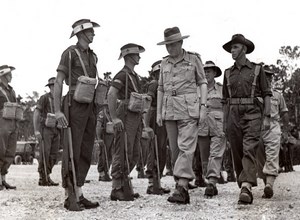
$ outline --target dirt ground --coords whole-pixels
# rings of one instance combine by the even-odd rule
[[[111,189],[111,182],[98,182],[98,175],[96,165],[91,166],[87,179],[92,181],[83,187],[83,191],[86,198],[99,202],[101,206],[96,209],[88,210],[84,210],[81,212],[68,212],[63,207],[64,195],[64,191],[62,187],[42,187],[37,184],[38,180],[37,165],[12,165],[7,176],[7,182],[15,184],[18,190],[4,190],[0,192],[0,219],[23,219],[27,220],[38,219],[126,219],[231,219],[259,219],[263,220],[272,219],[300,219],[300,166],[294,166],[295,172],[285,173],[281,173],[277,179],[274,187],[275,193],[274,197],[268,200],[261,198],[263,191],[263,182],[259,180],[259,186],[253,189],[254,201],[252,205],[237,205],[239,190],[236,183],[230,183],[218,185],[219,195],[211,199],[204,198],[204,188],[198,188],[190,191],[191,203],[188,205],[178,205],[167,202],[168,195],[159,196],[146,194],[147,183],[147,179],[137,179],[137,172],[132,172],[134,191],[140,193],[141,197],[131,202],[110,201],[109,197]],[[172,176],[162,177],[162,185],[174,189],[174,182]],[[56,165],[53,171],[51,178],[61,184],[60,171],[60,165]]]

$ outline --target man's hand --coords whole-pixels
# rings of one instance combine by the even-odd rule
[[[157,117],[156,122],[160,128],[163,124],[162,119],[162,115],[161,114],[157,114]]]
[[[118,131],[122,131],[124,129],[124,125],[121,119],[117,118],[113,119],[112,118],[113,125],[115,130]]]
[[[207,107],[203,106],[201,106],[200,111],[199,125],[205,122],[207,115]]]
[[[68,124],[68,122],[64,114],[60,111],[55,113],[55,117],[58,122],[58,125],[62,127],[63,128],[67,128]]]
[[[42,136],[40,132],[39,131],[35,131],[34,133],[36,138],[39,144],[40,142],[41,144],[42,138]]]
[[[262,131],[266,131],[270,129],[270,119],[272,118],[265,116],[264,116],[263,120]]]

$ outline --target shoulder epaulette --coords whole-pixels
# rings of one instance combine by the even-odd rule
[[[199,53],[195,52],[187,51],[188,54],[191,54],[196,56],[200,59],[201,59],[201,55]]]

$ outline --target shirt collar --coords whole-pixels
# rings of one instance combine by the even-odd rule
[[[87,49],[85,49],[79,44],[79,43],[78,41],[76,45],[82,52],[88,52],[92,50],[88,47]]]
[[[253,65],[247,58],[246,61],[244,65],[242,66],[246,66],[251,69],[253,66]],[[232,65],[231,70],[235,70],[233,69],[237,68],[236,63],[236,61],[233,66]]]
[[[183,60],[185,60],[189,61],[187,54],[187,53],[183,48],[182,51],[183,49],[183,54],[182,58],[178,61],[177,62],[177,63]],[[175,63],[174,59],[168,56],[167,61],[168,62],[174,64],[175,64]]]

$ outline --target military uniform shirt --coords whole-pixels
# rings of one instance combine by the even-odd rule
[[[241,67],[240,71],[236,66],[236,62],[230,69],[230,74],[229,78],[231,87],[231,94],[232,98],[247,98],[251,97],[251,89],[254,78],[255,64],[251,62],[247,59],[245,65]],[[271,96],[272,94],[269,84],[264,71],[263,68],[260,68],[260,72],[258,76],[257,77],[255,90],[254,97],[263,97],[263,98],[268,95]],[[225,75],[224,77],[223,90],[223,96],[225,99],[230,97],[229,96],[227,84],[227,79]]]
[[[47,113],[53,113],[54,115],[54,99],[50,92],[41,96],[37,103],[36,109],[37,108],[41,113],[40,118],[41,116],[41,121],[40,121],[42,126],[44,126],[45,121],[47,117]],[[49,97],[51,100],[51,105],[53,106],[50,106],[50,104]]]
[[[179,61],[175,63],[173,59],[169,57],[162,60],[158,86],[158,90],[164,93],[163,97],[162,114],[162,120],[180,120],[192,118],[199,118],[199,98],[197,94],[197,86],[198,86],[204,83],[207,84],[205,76],[202,62],[199,55],[192,53],[184,51],[183,58]]]
[[[288,109],[285,102],[284,98],[278,91],[274,90],[272,90],[273,97],[272,95],[271,98],[271,118],[276,119],[274,120],[279,120],[280,118],[280,113],[289,111],[288,110]]]
[[[222,85],[219,83],[215,83],[213,87],[209,89],[208,88],[207,103],[207,115],[206,119],[203,123],[199,125],[199,130],[198,135],[203,136],[220,136],[224,134],[223,131],[223,107],[221,102],[222,98]]]
[[[0,81],[0,85],[1,89],[5,91],[7,96],[9,99],[9,102],[15,102],[17,101],[16,98],[15,92],[11,86],[9,84],[7,87],[2,83]],[[4,105],[5,104],[3,103],[8,102],[7,98],[6,98],[5,94],[2,93],[2,91],[0,91],[0,109],[2,112]]]
[[[116,74],[117,75],[113,78],[112,85],[110,85],[118,89],[119,91],[118,95],[119,95],[118,99],[123,100],[125,99],[126,75],[127,74],[130,74],[130,77],[128,76],[127,80],[128,84],[128,95],[127,99],[129,100],[130,94],[132,92],[139,92],[141,88],[140,83],[140,81],[138,75],[134,72],[133,72],[126,66],[124,66],[122,70]],[[135,91],[134,87],[132,83],[131,79],[132,79],[135,86],[138,91]]]
[[[79,44],[68,47],[63,53],[57,70],[58,71],[62,71],[65,75],[65,81],[68,86],[69,84],[69,51],[71,51],[71,69],[72,67],[71,74],[71,83],[74,87],[76,85],[78,77],[80,76],[84,76],[85,75],[79,58],[74,49],[78,49],[86,69],[87,73],[90,77],[95,78],[97,74],[97,68],[96,64],[97,62],[97,57],[95,53],[89,48],[85,51]]]

